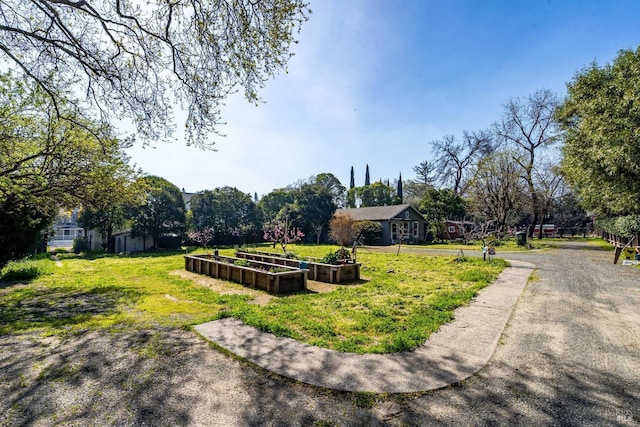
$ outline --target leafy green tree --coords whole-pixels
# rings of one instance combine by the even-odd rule
[[[563,228],[569,228],[573,229],[584,228],[589,223],[590,219],[589,215],[584,211],[580,205],[576,195],[573,191],[565,189],[565,192],[554,200],[552,208],[554,223]]]
[[[311,12],[304,0],[179,2],[169,1],[142,2],[3,0],[0,18],[0,44],[6,62],[24,72],[25,77],[35,81],[58,107],[67,103],[68,94],[65,89],[71,84],[74,93],[81,94],[72,100],[72,104],[97,107],[102,117],[127,118],[135,122],[139,134],[149,142],[169,137],[172,129],[171,123],[176,102],[186,113],[186,140],[199,146],[208,146],[207,134],[215,132],[220,120],[220,107],[228,94],[242,86],[246,99],[254,103],[259,100],[257,90],[286,66],[295,34]]]
[[[629,238],[640,234],[640,215],[627,215],[625,216],[621,216],[605,218],[601,218],[597,220],[597,226],[606,232],[618,237]]]
[[[262,214],[264,222],[269,222],[276,218],[276,217],[283,207],[294,202],[294,195],[292,189],[278,189],[280,190],[275,190],[261,198],[257,204],[257,208]]]
[[[385,206],[389,205],[400,204],[395,190],[392,186],[379,181],[369,185],[373,195],[373,202],[372,206]]]
[[[578,73],[568,85],[568,96],[559,108],[556,116],[564,133],[562,170],[577,196],[583,208],[602,218],[637,214],[640,195],[640,92],[640,48],[633,50],[621,50],[611,65],[599,66],[594,63]]]
[[[330,189],[325,186],[316,184],[302,184],[294,193],[294,203],[290,208],[293,215],[293,223],[298,225],[306,235],[316,235],[316,243],[321,239],[322,231],[328,224],[336,209],[334,201],[334,194]]]
[[[57,206],[52,198],[40,198],[27,195],[18,195],[14,193],[3,193],[0,205],[2,216],[0,223],[0,269],[9,261],[19,259],[35,251],[45,238],[45,232],[52,222],[57,212]]]
[[[162,236],[177,235],[181,237],[185,230],[185,203],[180,189],[176,186],[163,178],[155,176],[147,176],[139,180],[144,191],[142,203],[132,207],[131,212],[132,227],[131,231],[133,236],[141,237],[146,240],[147,235],[153,238],[153,247],[157,249]],[[146,241],[143,246],[146,247]]]
[[[359,203],[359,207],[385,206],[399,204],[399,200],[393,187],[378,181],[372,184],[354,188],[349,190],[347,194],[347,207],[352,208],[356,207]]]
[[[332,195],[334,205],[341,208],[345,206],[345,201],[346,189],[337,178],[333,174],[329,173],[322,173],[317,175],[312,179],[310,183],[326,188]]]
[[[447,220],[460,220],[464,219],[466,212],[466,206],[465,202],[460,195],[456,194],[452,189],[440,189],[430,188],[425,194],[419,204],[419,210],[428,222],[433,232],[440,237],[444,236],[444,222]]]
[[[115,231],[125,225],[129,214],[128,210],[131,206],[142,203],[144,193],[139,181],[141,174],[129,165],[129,159],[122,150],[111,153],[111,162],[93,166],[91,170],[91,179],[82,193],[78,198],[80,202],[81,209],[78,221],[79,225],[86,229],[93,229],[100,233],[102,248],[110,252],[114,251],[112,236]],[[117,148],[111,146],[110,150]]]
[[[234,187],[225,186],[217,188],[212,191],[208,190],[194,195],[190,201],[194,231],[200,231],[211,226],[218,234],[231,235],[245,235],[248,231],[259,227],[259,215],[251,196],[242,192]]]
[[[0,264],[27,254],[44,239],[46,230],[52,222],[60,207],[79,207],[109,168],[122,166],[123,159],[122,144],[108,126],[83,120],[78,111],[66,103],[54,104],[42,88],[25,82],[9,73],[0,73],[0,209],[2,213],[0,247]]]
[[[451,189],[431,189],[426,192],[420,204],[420,211],[428,221],[459,220],[463,220],[466,213],[466,207],[464,199],[457,194]]]

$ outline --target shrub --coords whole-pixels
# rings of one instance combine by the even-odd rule
[[[344,246],[350,245],[359,235],[359,231],[355,221],[350,215],[336,215],[329,221],[329,237],[339,245]]]
[[[88,250],[88,245],[87,238],[85,237],[77,237],[73,240],[73,244],[72,249],[75,254],[79,254]]]
[[[324,256],[321,260],[322,263],[329,264],[337,265],[344,260],[349,261],[351,258],[349,251],[343,248],[341,248],[334,252],[330,252]]]
[[[234,265],[246,267],[250,267],[251,265],[250,261],[245,259],[239,259],[234,261]]]
[[[379,222],[369,221],[360,221],[356,223],[360,233],[360,240],[365,244],[370,244],[376,240],[379,239],[382,234],[382,227]]]
[[[26,259],[28,260],[14,261],[10,261],[0,272],[0,280],[5,281],[13,281],[32,280],[42,275],[49,274],[52,272],[51,263],[47,260],[36,260]]]
[[[637,233],[640,233],[640,216],[630,215],[631,216],[626,216],[598,219],[597,221],[597,225],[606,232],[618,236],[626,238],[631,237]]]

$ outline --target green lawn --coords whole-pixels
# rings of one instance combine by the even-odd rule
[[[612,245],[600,238],[594,238],[590,237],[584,238],[577,236],[573,238],[544,238],[540,239],[536,238],[531,239],[527,238],[527,246],[518,246],[514,238],[497,242],[496,247],[499,251],[518,252],[524,252],[532,250],[549,249],[557,247],[560,242],[572,241],[581,242],[586,242],[592,245],[599,246],[604,248],[608,248]],[[441,243],[435,244],[415,245],[418,247],[430,249],[448,249],[452,250],[463,249],[480,250],[482,247],[482,241],[471,241],[467,244],[460,242]]]
[[[247,323],[278,335],[291,337],[310,344],[338,350],[362,353],[387,353],[412,349],[424,342],[442,324],[451,320],[456,307],[469,301],[479,290],[496,278],[506,264],[498,258],[491,264],[472,258],[456,263],[453,257],[435,257],[411,254],[373,253],[362,250],[358,254],[358,261],[362,263],[363,280],[358,283],[340,286],[333,292],[316,294],[309,292],[275,298],[265,305],[249,304],[250,295],[222,295],[173,273],[184,270],[183,253],[130,256],[78,257],[61,255],[62,267],[55,267],[54,263],[43,271],[48,273],[30,282],[0,282],[0,334],[36,329],[45,334],[67,334],[93,329],[109,329],[187,326],[225,317],[237,317]],[[291,248],[299,255],[321,257],[337,246],[299,246]],[[221,250],[221,254],[232,254],[234,250]]]

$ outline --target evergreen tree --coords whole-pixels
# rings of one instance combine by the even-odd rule
[[[351,167],[350,178],[350,187],[348,188],[353,189],[355,187],[354,170],[353,166]]]

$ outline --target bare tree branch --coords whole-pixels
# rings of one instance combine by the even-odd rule
[[[499,141],[517,150],[518,154],[513,156],[514,161],[520,166],[522,179],[526,183],[531,203],[533,219],[529,232],[529,237],[533,236],[533,229],[541,213],[541,206],[537,183],[535,177],[535,169],[539,162],[537,157],[562,138],[553,115],[559,104],[559,98],[549,90],[539,90],[525,99],[510,99],[505,107],[505,111],[501,120],[494,125],[494,131]]]
[[[218,135],[221,122],[220,106],[229,94],[243,87],[245,96],[251,103],[260,100],[256,91],[285,66],[291,56],[290,47],[295,41],[294,36],[311,11],[303,0],[266,0],[158,1],[145,4],[122,0],[1,0],[0,5],[0,53],[28,77],[38,83],[58,105],[70,92],[61,95],[60,88],[73,88],[75,104],[90,107],[104,120],[125,119],[135,124],[139,135],[147,143],[171,139],[175,124],[172,119],[175,107],[186,110],[185,131],[187,142],[203,148],[211,148],[210,134]]]

